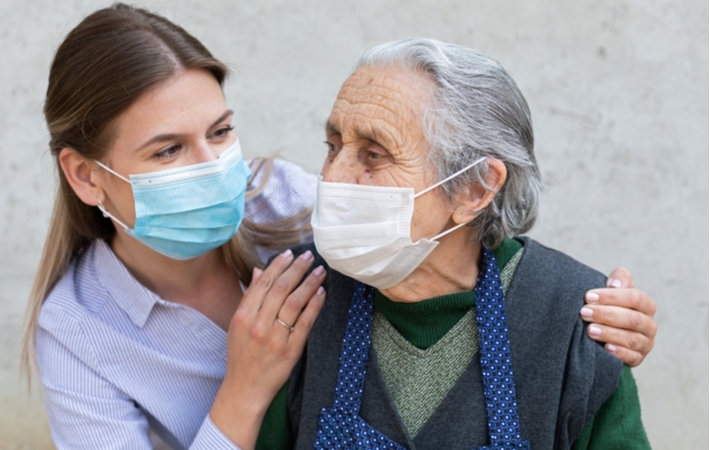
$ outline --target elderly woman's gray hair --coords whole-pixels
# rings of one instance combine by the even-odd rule
[[[428,75],[437,87],[431,103],[425,107],[422,122],[424,133],[430,147],[429,156],[440,180],[466,167],[481,157],[492,157],[504,162],[508,173],[506,182],[494,200],[470,225],[477,229],[484,246],[496,247],[503,238],[519,235],[529,230],[537,217],[539,201],[542,191],[542,182],[533,151],[534,142],[531,118],[527,102],[514,81],[497,62],[471,49],[430,39],[419,38],[397,41],[376,46],[361,58],[356,66],[382,66],[414,71]],[[473,182],[486,186],[485,180],[489,167],[485,164],[480,164],[443,185],[446,195],[450,200]]]

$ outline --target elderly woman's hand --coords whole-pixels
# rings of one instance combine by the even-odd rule
[[[582,309],[580,314],[585,321],[592,322],[588,328],[588,335],[595,340],[605,342],[605,348],[625,363],[632,367],[639,365],[654,346],[654,341],[657,330],[657,325],[653,318],[656,311],[656,305],[653,299],[646,294],[634,287],[630,271],[623,268],[617,268],[612,272],[607,280],[607,288],[591,290],[586,293],[585,298],[587,304]]]
[[[263,272],[255,268],[253,279],[232,319],[227,338],[227,366],[225,378],[210,411],[210,419],[223,433],[242,449],[249,449],[254,447],[264,414],[278,391],[285,383],[293,367],[302,353],[310,330],[316,319],[325,299],[325,292],[321,285],[325,278],[325,269],[320,266],[301,282],[315,259],[309,250],[296,258],[289,250],[275,258]]]

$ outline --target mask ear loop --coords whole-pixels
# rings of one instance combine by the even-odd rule
[[[132,231],[129,227],[110,213],[107,210],[100,200],[99,201],[99,205],[97,206],[98,208],[102,213],[105,218],[109,218],[114,221],[116,222],[124,228],[124,230],[131,231]]]
[[[448,230],[445,231],[431,238],[430,240],[434,241],[439,239],[452,232],[470,223],[470,220],[469,222],[465,222],[457,225]]]
[[[96,160],[94,160],[94,162],[107,171],[121,179],[130,184],[131,184],[131,181],[125,177],[119,174],[107,166],[100,162]]]
[[[441,181],[425,189],[414,195],[414,199],[430,191],[463,173],[480,163],[486,160],[488,157],[482,157],[471,164],[453,174]],[[439,239],[456,230],[470,223],[471,221],[459,224],[431,238],[430,240],[434,241]],[[480,211],[476,211],[477,213]]]
[[[462,169],[441,181],[425,189],[414,195],[414,199],[440,186],[450,180],[465,172],[480,163],[486,160],[488,157],[482,157],[471,164]]]
[[[472,222],[475,218],[470,221],[466,222],[457,225],[448,230],[445,231],[439,234],[432,238],[430,239],[432,240],[436,240],[460,228]],[[474,211],[477,215],[483,210],[478,210],[480,211]]]
[[[99,198],[99,205],[97,206],[102,213],[105,218],[109,218],[114,221],[121,225],[125,229],[123,230],[132,231],[129,227],[110,213],[107,210]],[[132,184],[129,179],[127,179],[99,161],[95,160],[93,161],[107,171],[130,184]]]

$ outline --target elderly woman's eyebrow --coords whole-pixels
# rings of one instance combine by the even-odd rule
[[[355,131],[355,135],[362,140],[367,140],[375,143],[381,145],[383,145],[381,137],[373,130],[361,130],[359,129]]]
[[[326,121],[325,127],[326,135],[329,136],[336,134],[340,134],[340,130],[330,121]]]
[[[370,126],[365,128],[357,128],[355,131],[355,135],[360,139],[370,141],[382,147],[389,152],[389,149],[395,147],[396,143],[393,136],[384,129]]]
[[[390,134],[378,132],[377,128],[369,127],[366,128],[356,127],[353,131],[355,135],[358,139],[370,141],[381,146],[387,150],[393,143]],[[334,123],[329,120],[325,125],[326,136],[329,137],[335,135],[342,135],[341,131]]]

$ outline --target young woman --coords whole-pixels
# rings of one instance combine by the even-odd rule
[[[67,35],[52,63],[44,111],[50,134],[50,149],[58,164],[60,184],[49,232],[31,296],[24,345],[24,366],[28,369],[37,361],[54,440],[58,448],[150,448],[149,428],[174,448],[253,448],[266,409],[299,358],[310,329],[325,299],[323,267],[309,270],[314,258],[308,253],[296,259],[287,249],[262,271],[265,258],[309,237],[308,218],[315,194],[315,177],[292,165],[280,161],[244,163],[221,87],[228,71],[199,41],[165,18],[120,3],[90,15]],[[640,361],[653,344],[653,301],[636,290],[610,290],[597,291],[594,318],[606,317],[599,326],[622,359]],[[622,326],[630,317],[641,318],[629,331]],[[621,271],[614,274],[624,286],[631,282]],[[645,349],[627,343],[641,336]]]

